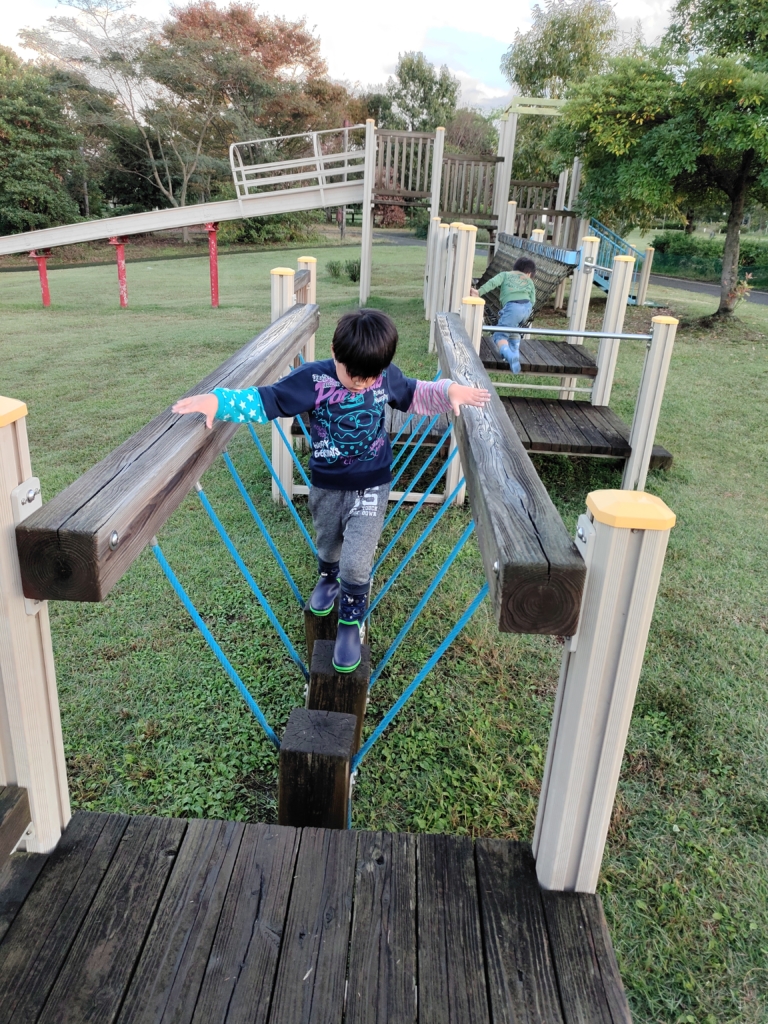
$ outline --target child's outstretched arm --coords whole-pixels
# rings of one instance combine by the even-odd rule
[[[270,417],[265,409],[260,389],[255,387],[244,389],[232,389],[216,388],[212,393],[191,396],[180,400],[171,408],[174,413],[185,414],[199,412],[205,416],[206,427],[210,429],[214,419],[239,423],[265,423],[280,413],[280,409]],[[265,387],[263,391],[276,390],[272,385],[271,389]]]
[[[445,378],[435,382],[417,381],[414,395],[408,411],[420,414],[433,414],[443,412],[453,411],[455,415],[460,415],[460,405],[471,405],[477,407],[483,407],[490,399],[490,395],[487,389],[464,386]]]
[[[172,412],[179,414],[202,413],[205,417],[206,428],[211,429],[218,407],[218,400],[216,395],[212,393],[191,396],[181,399],[172,406]]]

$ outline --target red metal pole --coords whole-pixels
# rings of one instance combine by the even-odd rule
[[[30,257],[36,260],[38,267],[42,296],[43,307],[50,307],[50,296],[47,272],[47,259],[50,254],[49,250],[42,254],[38,254],[34,249],[29,254]]]
[[[205,227],[208,233],[210,275],[211,297],[211,304],[213,308],[217,308],[219,304],[218,269],[217,235],[218,223],[206,223]]]
[[[125,309],[128,304],[126,266],[124,252],[124,238],[113,237],[109,239],[109,244],[115,246],[118,274],[120,306]]]

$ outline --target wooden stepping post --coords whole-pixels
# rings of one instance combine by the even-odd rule
[[[339,673],[334,669],[332,659],[335,640],[329,639],[316,640],[311,660],[310,676],[307,700],[307,709],[330,711],[354,715],[357,723],[355,731],[353,751],[359,750],[371,674],[370,649],[368,645],[362,644],[362,660],[357,669],[350,673]]]
[[[297,708],[291,712],[282,741],[279,760],[278,821],[280,825],[337,829],[347,829],[350,792],[350,776],[357,722],[354,715],[326,711]]]
[[[315,644],[319,641],[327,641],[334,642],[337,634],[338,618],[338,598],[331,612],[325,616],[317,616],[312,613],[307,602],[304,608],[305,630],[307,649],[307,663],[312,664]]]

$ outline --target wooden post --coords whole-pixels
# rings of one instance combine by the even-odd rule
[[[210,283],[211,293],[211,304],[213,308],[218,308],[219,302],[218,265],[217,237],[218,223],[206,223],[205,228],[208,234],[209,258]]]
[[[441,196],[442,174],[445,134],[445,128],[441,126],[436,128],[432,157],[432,164],[430,186],[430,222],[439,217],[441,210]]]
[[[543,228],[538,228],[531,231],[531,241],[540,243],[544,243],[546,239],[546,230]]]
[[[281,437],[277,427],[278,422],[286,438],[292,443],[291,429],[293,417],[282,417],[271,423],[272,465],[289,498],[293,498],[293,461],[290,453]],[[295,273],[292,268],[273,268],[270,273],[271,293],[271,321],[275,322],[294,305],[294,283]],[[271,483],[273,501],[278,504],[286,505],[274,477]],[[290,372],[291,367],[287,366],[286,373]]]
[[[299,270],[306,270],[310,273],[309,285],[304,288],[301,297],[296,296],[296,301],[308,304],[315,304],[317,292],[317,258],[310,256],[302,256],[297,259]],[[305,362],[315,361],[315,337],[314,333],[308,340],[302,352]]]
[[[348,828],[351,765],[357,721],[354,715],[301,708],[296,708],[291,711],[280,748],[278,794],[278,821],[280,825],[340,829]]]
[[[640,306],[644,305],[646,301],[655,248],[649,245],[645,250],[644,257],[637,288],[636,304]]]
[[[440,237],[439,229],[440,223],[440,217],[435,217],[430,219],[427,242],[427,250],[423,293],[425,312],[425,318],[428,322],[430,318],[430,298],[433,287],[437,261],[437,248]]]
[[[602,329],[603,332],[614,331],[620,333],[623,329],[625,316],[634,270],[635,259],[631,256],[618,255],[614,259]],[[597,374],[592,387],[591,404],[599,406],[609,406],[620,342],[618,337],[600,339],[597,357]]]
[[[581,178],[581,161],[579,157],[574,158],[571,174],[570,186],[568,194],[568,209],[572,211],[576,202],[580,190]]]
[[[429,352],[435,352],[435,317],[440,308],[444,291],[450,233],[449,225],[441,223],[436,226],[436,235],[433,271],[429,284],[429,311],[430,329]]]
[[[513,113],[509,115],[502,115],[499,137],[498,156],[502,158],[501,162],[497,163],[494,182],[493,212],[497,218],[497,224],[501,222],[508,202],[514,155],[518,113]]]
[[[454,279],[454,293],[452,307],[452,311],[460,313],[462,300],[470,295],[474,267],[477,233],[477,225],[460,224],[458,237],[461,241],[457,269]]]
[[[109,239],[109,244],[114,246],[116,255],[119,286],[119,301],[121,308],[126,308],[128,304],[127,289],[127,277],[124,250],[125,238],[114,236]]]
[[[500,230],[507,235],[514,236],[515,232],[517,213],[517,201],[509,201],[506,207],[505,220],[503,226]]]
[[[371,284],[374,182],[375,178],[376,154],[376,129],[374,119],[366,119],[365,139],[364,182],[362,212],[360,285],[359,292],[359,301],[361,306],[365,304],[370,296]]]
[[[553,307],[556,311],[562,309],[564,301],[565,290],[567,278],[564,277],[557,286],[553,302]]]
[[[434,298],[435,315],[439,312],[450,311],[452,299],[454,274],[456,261],[456,254],[457,238],[460,222],[453,222],[447,226],[445,247],[441,255],[439,275],[436,284],[436,292]],[[436,348],[435,321],[433,316],[430,334],[429,352],[435,352]]]
[[[652,339],[647,350],[629,439],[631,453],[626,462],[622,482],[622,489],[640,491],[644,489],[656,432],[678,321],[675,317],[657,316],[652,319]]]
[[[32,476],[26,429],[27,407],[22,402],[0,397],[0,517],[0,787],[15,785],[27,789],[33,829],[25,838],[26,851],[44,853],[52,850],[71,817],[47,603],[24,599],[15,536],[15,525],[42,505],[39,480]]]
[[[37,263],[42,297],[42,303],[45,308],[50,307],[50,295],[47,271],[47,260],[51,254],[49,250],[39,253],[34,250],[29,251],[29,257],[36,260]]]
[[[579,266],[573,274],[571,286],[571,298],[569,304],[569,329],[580,331],[585,330],[594,276],[594,267],[599,247],[599,239],[593,236],[587,236],[582,239],[581,259]],[[563,377],[561,381],[560,399],[573,400],[574,394],[573,389],[577,383],[577,377]],[[576,336],[565,339],[570,344],[579,345],[583,344],[583,338]]]
[[[460,315],[465,330],[475,351],[479,356],[482,331],[485,302],[482,298],[469,296],[462,299]],[[453,458],[446,473],[444,490],[446,497],[452,493],[464,474],[459,451]],[[466,482],[458,492],[452,504],[460,507],[464,505],[466,498]],[[455,429],[450,434],[449,457],[458,447]]]
[[[354,736],[353,753],[359,751],[370,682],[371,669],[370,648],[368,644],[361,644],[361,664],[351,673],[337,673],[333,666],[333,655],[335,639],[316,640],[310,663],[310,677],[307,696],[307,709],[330,711],[354,715],[357,723]]]
[[[539,882],[547,890],[595,892],[630,721],[668,539],[676,517],[659,498],[642,492],[594,491],[587,497],[588,514],[579,518],[576,541],[586,559],[587,571],[581,615],[575,635],[566,639],[534,835],[533,848]]]

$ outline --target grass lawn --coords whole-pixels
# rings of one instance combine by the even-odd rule
[[[676,456],[670,472],[651,474],[648,484],[676,513],[599,885],[637,1024],[768,1022],[768,698],[768,492],[766,415],[768,309],[745,304],[730,324],[703,327],[696,320],[717,305],[709,296],[652,287],[651,296],[684,320],[675,349],[657,438]],[[276,755],[165,582],[150,552],[144,552],[103,605],[54,604],[52,626],[73,803],[87,809],[274,821]],[[229,255],[220,262],[221,309],[210,310],[205,258],[129,265],[129,310],[119,310],[114,266],[51,271],[52,308],[41,309],[36,274],[0,274],[4,332],[2,393],[27,401],[33,466],[50,498],[262,329],[269,317],[269,269],[299,255],[271,253]],[[355,794],[355,827],[452,832],[531,839],[561,654],[557,638],[498,635],[484,605],[363,764]],[[159,543],[211,628],[278,732],[303,696],[303,682],[219,541],[193,493],[162,530]],[[376,722],[423,664],[484,582],[479,557],[472,539],[373,691],[368,723]],[[435,374],[420,300],[424,248],[380,246],[375,250],[372,303],[393,314],[402,335],[398,361],[406,372],[429,378]],[[221,461],[203,480],[207,493],[296,645],[301,645],[303,620]],[[373,658],[378,661],[469,520],[469,509],[452,509],[382,604],[372,623]],[[312,586],[314,565],[288,513],[271,504],[269,477],[248,437],[241,432],[229,449],[304,594]],[[620,485],[620,471],[612,462],[539,456],[536,463],[571,531],[591,489]],[[356,302],[356,285],[331,279],[323,267],[334,251],[317,250],[322,318],[317,354],[326,356],[335,319]],[[629,420],[641,367],[642,344],[626,343],[620,355],[612,406]],[[654,310],[629,310],[626,330],[647,329]],[[434,511],[427,511],[398,547],[402,554]],[[595,299],[589,327],[599,326],[604,302]],[[562,323],[551,311],[541,322]]]

